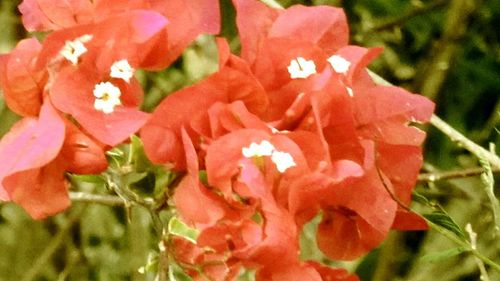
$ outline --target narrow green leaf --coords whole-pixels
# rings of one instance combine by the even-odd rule
[[[199,231],[188,226],[177,218],[176,217],[172,217],[169,222],[168,225],[168,230],[170,234],[181,237],[195,244],[198,236],[199,235]]]
[[[445,260],[458,255],[465,252],[468,252],[468,250],[462,247],[451,248],[453,249],[444,250],[444,251],[427,254],[421,257],[420,260],[424,262],[432,262],[430,263],[439,262]]]
[[[413,191],[412,196],[412,200],[421,204],[429,206],[432,206],[431,202],[424,196],[421,194],[415,191]]]
[[[460,238],[464,241],[468,241],[463,231],[449,215],[442,210],[439,211],[435,211],[432,213],[423,215],[424,217],[433,223],[442,227],[450,231]]]
[[[143,144],[141,140],[138,136],[132,134],[131,139],[131,160],[136,170],[141,172],[147,170],[150,166],[151,168],[152,164],[147,157],[144,151]]]

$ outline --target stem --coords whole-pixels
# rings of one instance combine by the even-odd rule
[[[456,142],[464,148],[475,155],[479,158],[483,158],[489,162],[490,162],[494,169],[500,169],[500,158],[495,154],[487,150],[473,142],[435,115],[434,114],[429,122],[438,129],[445,134],[450,137],[451,140]]]
[[[497,232],[500,231],[500,206],[499,202],[496,197],[494,191],[494,178],[492,169],[489,163],[483,158],[479,158],[480,164],[485,170],[483,174],[481,175],[481,179],[484,185],[487,196],[490,202],[494,218],[495,224],[495,228]]]
[[[94,203],[112,206],[123,206],[125,205],[125,201],[121,198],[117,196],[109,195],[102,195],[92,194],[81,192],[69,192],[70,199],[74,202],[89,203]]]
[[[423,182],[433,182],[443,180],[472,177],[476,176],[480,176],[482,174],[486,171],[484,168],[479,167],[470,168],[461,170],[449,171],[441,172],[425,173],[418,175],[418,181]],[[500,168],[495,169],[491,169],[493,173],[500,173]]]
[[[417,75],[420,79],[417,82],[421,93],[435,101],[448,74],[452,62],[455,57],[454,55],[460,47],[460,41],[465,36],[469,20],[474,12],[478,9],[479,5],[476,1],[466,0],[451,0],[443,28],[443,34],[430,53],[429,62],[424,64]]]
[[[279,9],[283,9],[284,8],[281,4],[274,0],[259,0],[263,3],[273,8]]]
[[[45,264],[47,263],[59,248],[64,242],[66,237],[74,224],[77,222],[83,212],[84,208],[79,208],[74,210],[65,223],[54,237],[49,243],[42,253],[34,263],[32,267],[19,279],[22,281],[29,281],[34,280],[42,269],[44,269]]]
[[[465,229],[466,231],[469,235],[471,247],[474,249],[477,249],[477,233],[474,232],[470,223],[466,225]],[[475,261],[479,268],[481,273],[481,280],[486,281],[490,281],[487,271],[484,264],[481,260],[476,257],[475,256]]]
[[[383,21],[381,23],[374,25],[363,32],[367,33],[375,31],[381,31],[379,30],[389,29],[395,26],[400,25],[412,18],[428,12],[441,7],[445,5],[449,0],[441,0],[434,2],[424,6],[416,7],[400,16],[395,18]]]
[[[426,220],[430,227],[441,234],[454,242],[458,245],[465,248],[468,251],[478,258],[483,262],[488,265],[492,268],[499,272],[500,272],[500,265],[496,263],[487,257],[483,255],[478,251],[477,250],[472,248],[472,247],[469,243],[462,240],[455,235],[444,228],[428,220]]]

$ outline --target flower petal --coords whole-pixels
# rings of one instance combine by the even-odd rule
[[[39,71],[35,69],[35,63],[38,55],[41,49],[41,44],[35,39],[26,39],[19,42],[15,49],[9,54],[4,56],[0,56],[0,85],[3,90],[6,103],[11,110],[23,116],[38,116],[42,103],[42,95],[47,78],[47,74],[45,70]]]
[[[68,0],[64,1],[44,0],[24,0],[19,6],[19,10],[22,15],[22,20],[25,27],[28,31],[48,31],[71,27],[77,24],[87,23],[92,20],[93,12],[92,2],[88,0]]]

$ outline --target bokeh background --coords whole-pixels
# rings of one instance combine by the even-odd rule
[[[313,5],[330,5],[344,8],[350,23],[351,43],[367,46],[383,46],[386,51],[369,67],[392,83],[426,96],[437,102],[436,114],[471,139],[486,148],[491,144],[500,145],[500,0],[324,0],[298,1],[284,0],[279,2],[285,6],[294,4]],[[142,274],[137,270],[148,263],[148,257],[158,246],[148,213],[139,207],[125,208],[117,202],[117,206],[80,202],[76,202],[64,213],[43,221],[32,221],[22,209],[12,204],[0,203],[0,281],[23,280],[152,280],[152,274]],[[457,247],[450,240],[434,231],[422,232],[393,232],[381,246],[359,260],[340,264],[358,273],[362,280],[384,281],[391,280],[418,281],[422,280],[459,281],[479,280],[480,274],[473,256],[467,253],[451,254],[445,250]],[[415,191],[435,204],[440,204],[461,228],[470,222],[478,237],[478,250],[500,264],[500,232],[493,229],[493,218],[483,184],[478,176],[433,182],[421,181]],[[162,98],[176,90],[199,80],[216,70],[217,57],[212,37],[202,36],[168,69],[160,73],[138,73],[147,94],[143,108],[150,112]],[[428,126],[429,137],[426,143],[424,172],[433,172],[468,169],[479,165],[477,159],[436,130]],[[18,0],[0,0],[0,53],[9,52],[20,39],[30,36],[42,38],[44,34],[29,34],[23,29],[17,9]],[[222,0],[223,28],[221,35],[228,38],[232,49],[237,52],[239,46],[234,19],[234,10],[229,0]],[[301,241],[303,258],[314,258],[333,265],[339,263],[326,260],[314,245],[314,222],[305,228]],[[5,134],[18,117],[6,108],[0,94],[0,135]],[[74,184],[72,190],[106,194],[110,193],[101,182]],[[489,270],[490,280],[500,280],[500,273]],[[422,212],[428,211],[425,206],[415,203],[413,208]],[[240,280],[253,280],[249,271],[241,276]],[[500,187],[496,184],[496,194],[500,194]]]

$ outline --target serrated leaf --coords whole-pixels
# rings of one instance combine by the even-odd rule
[[[197,238],[199,234],[199,231],[195,229],[188,226],[177,218],[176,217],[172,217],[169,222],[168,225],[168,232],[173,235],[181,237],[193,243],[194,244],[196,244]]]
[[[450,231],[460,238],[465,241],[467,241],[467,239],[463,231],[449,215],[442,211],[436,211],[430,214],[423,215],[425,218],[433,223],[442,227]]]
[[[425,255],[420,258],[421,261],[426,262],[439,262],[450,258],[458,255],[465,252],[468,252],[468,250],[462,247],[456,247],[458,248],[454,248],[439,252],[432,253]]]

